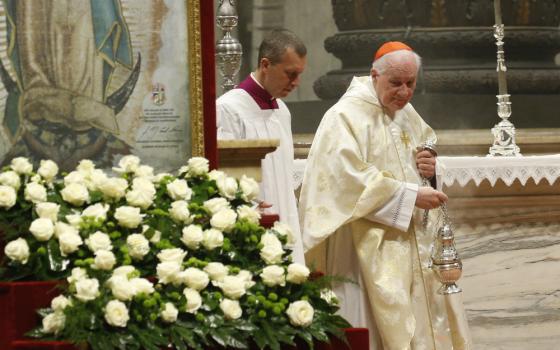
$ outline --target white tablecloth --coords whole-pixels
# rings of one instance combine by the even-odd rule
[[[444,167],[443,181],[446,186],[452,186],[455,182],[464,187],[471,179],[477,186],[484,180],[488,180],[493,187],[499,178],[509,187],[517,178],[523,186],[531,177],[537,184],[543,179],[547,180],[549,184],[553,184],[560,176],[560,155],[544,155],[540,156],[506,157],[475,157],[471,156],[455,157],[438,157],[438,161],[442,163]],[[294,163],[294,178],[295,188],[300,187],[304,174],[306,159],[296,159]]]
[[[443,181],[446,186],[450,186],[455,182],[464,187],[471,179],[477,186],[484,180],[488,180],[493,187],[499,178],[509,187],[515,180],[519,180],[523,186],[531,177],[536,184],[545,178],[551,186],[560,176],[560,155],[544,155],[540,156],[506,157],[438,157],[438,160],[444,165],[445,169],[443,176]]]

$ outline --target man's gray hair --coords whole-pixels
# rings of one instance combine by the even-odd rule
[[[384,71],[390,66],[392,61],[398,60],[404,57],[409,57],[412,55],[416,62],[417,66],[417,70],[421,70],[420,69],[422,62],[421,58],[418,54],[413,51],[407,50],[397,50],[384,55],[380,58],[376,60],[372,63],[372,69],[375,69],[379,74],[383,74]]]
[[[260,45],[258,55],[258,66],[263,58],[268,58],[273,65],[281,62],[283,54],[285,53],[286,49],[291,48],[297,53],[299,57],[305,57],[307,53],[307,50],[302,40],[292,32],[286,29],[275,29],[266,34]]]

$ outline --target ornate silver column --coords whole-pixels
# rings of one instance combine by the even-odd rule
[[[239,71],[241,65],[242,47],[239,41],[231,35],[231,31],[237,26],[238,22],[235,0],[219,0],[216,18],[218,27],[223,30],[224,34],[222,38],[216,43],[216,61],[220,72],[224,79],[222,86],[224,93],[235,87],[235,77]]]
[[[498,84],[499,94],[496,96],[498,100],[497,105],[498,116],[503,119],[490,130],[494,136],[494,142],[489,151],[489,156],[520,156],[520,150],[515,141],[515,127],[508,119],[511,114],[511,107],[510,96],[507,92],[507,81],[506,76],[507,68],[505,62],[505,56],[503,47],[504,27],[502,21],[500,0],[494,0],[494,12],[495,16],[494,35],[496,39],[497,53],[497,65],[496,70],[498,74]]]

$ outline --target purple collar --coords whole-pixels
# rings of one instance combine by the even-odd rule
[[[261,110],[278,109],[278,104],[276,99],[274,98],[263,88],[249,75],[245,80],[240,83],[237,87],[244,90],[251,96],[261,109]]]

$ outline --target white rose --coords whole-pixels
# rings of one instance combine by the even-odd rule
[[[136,190],[140,190],[148,193],[152,195],[156,195],[156,190],[154,185],[149,179],[145,178],[135,178],[132,183],[132,188]]]
[[[47,334],[57,334],[64,328],[65,324],[65,314],[62,312],[54,312],[45,316],[42,321],[42,331]]]
[[[294,237],[291,228],[288,224],[278,221],[276,221],[272,229],[282,236],[286,236],[287,238],[287,243],[289,244],[293,244],[294,242]]]
[[[31,182],[38,183],[40,183],[42,179],[40,178],[42,177],[37,174],[34,175],[29,178],[30,183]]]
[[[0,185],[0,207],[2,207],[8,209],[15,205],[15,204],[17,200],[17,195],[16,191],[13,187],[2,185]]]
[[[150,295],[150,294],[154,293],[155,290],[153,284],[149,280],[142,278],[134,278],[129,281],[136,293],[135,295],[140,294]]]
[[[281,262],[284,251],[280,242],[276,235],[270,233],[266,233],[261,236],[260,242],[263,246],[260,252],[261,258],[268,264],[276,264]]]
[[[142,259],[145,255],[149,253],[150,249],[149,242],[142,234],[132,234],[127,237],[127,245],[129,249],[129,254],[132,258],[137,259]]]
[[[325,300],[328,304],[333,305],[338,305],[339,302],[337,297],[333,290],[326,288],[325,288],[321,290],[320,295],[321,299]]]
[[[71,300],[67,298],[63,295],[60,295],[51,300],[51,307],[55,312],[58,311],[62,311],[67,307],[72,305],[72,304]]]
[[[226,199],[221,197],[217,197],[217,198],[210,199],[204,202],[203,205],[212,215],[224,209],[229,209],[231,208],[229,203]]]
[[[217,180],[216,182],[220,194],[228,199],[234,199],[236,194],[238,190],[238,184],[236,179],[231,177],[225,177]]]
[[[95,170],[95,165],[91,160],[87,159],[82,159],[84,160],[81,160],[76,168],[77,171],[84,174],[89,175]]]
[[[187,224],[191,222],[192,220],[189,209],[188,208],[188,204],[186,201],[180,200],[181,201],[176,201],[171,203],[171,207],[169,210],[170,217],[175,221],[179,223],[183,223]]]
[[[79,233],[78,229],[74,227],[63,222],[59,222],[61,221],[55,223],[54,230],[54,236],[58,238],[59,237],[64,234],[68,233],[69,234],[74,234],[78,235]]]
[[[232,320],[240,318],[242,315],[242,310],[238,301],[237,300],[223,299],[220,303],[220,308],[224,314],[224,316],[228,319]]]
[[[199,291],[203,289],[208,285],[209,281],[209,277],[207,273],[197,268],[191,267],[185,270],[181,277],[186,285],[191,288]]]
[[[185,296],[186,300],[186,304],[185,311],[188,313],[193,313],[193,314],[201,307],[202,303],[202,299],[198,291],[195,290],[191,288],[186,288],[182,291]]]
[[[221,263],[217,262],[209,262],[205,268],[204,266],[204,271],[209,275],[212,281],[221,282],[228,274],[228,268]]]
[[[50,219],[42,218],[38,218],[33,221],[30,226],[29,230],[38,241],[46,241],[50,239],[54,233],[54,227],[53,223]]]
[[[133,207],[127,206],[122,206],[117,208],[115,212],[114,216],[117,220],[120,226],[127,228],[136,228],[142,221],[144,215],[140,213],[140,208]]]
[[[201,227],[197,225],[190,225],[183,228],[181,241],[189,248],[194,250],[198,249],[200,244],[203,240],[203,232]]]
[[[255,285],[255,282],[252,280],[253,276],[251,272],[247,270],[241,270],[237,275],[237,277],[241,278],[244,282],[245,284],[245,288],[248,289]]]
[[[94,169],[91,174],[90,176],[89,174],[88,180],[86,184],[89,189],[93,191],[100,190],[100,187],[107,181],[108,177],[101,169]]]
[[[82,217],[91,217],[101,221],[105,221],[107,217],[107,214],[110,208],[111,207],[107,204],[101,203],[96,203],[96,204],[88,206],[81,214]]]
[[[206,249],[211,250],[222,246],[224,237],[221,231],[214,229],[208,229],[203,232],[203,237],[202,244]]]
[[[182,263],[184,258],[187,254],[183,249],[177,248],[174,248],[170,249],[165,249],[160,251],[157,255],[158,259],[162,262],[166,262],[168,261],[175,262],[179,264],[181,264]]]
[[[86,270],[82,268],[77,267],[72,269],[71,274],[67,279],[68,283],[74,283],[76,282],[87,278],[87,272]]]
[[[112,177],[113,178],[107,178],[106,180],[99,184],[99,190],[106,196],[117,200],[122,198],[125,196],[126,190],[128,187],[128,183],[125,179]]]
[[[105,310],[105,319],[109,325],[120,327],[126,327],[127,323],[130,319],[128,310],[126,306],[123,302],[116,300],[112,300],[107,303]]]
[[[28,244],[26,240],[20,237],[18,239],[11,241],[5,246],[4,251],[5,255],[13,261],[17,261],[23,264],[27,264],[30,253]]]
[[[192,190],[188,186],[187,181],[182,179],[176,179],[167,185],[167,192],[170,197],[174,200],[190,200],[192,194]]]
[[[159,242],[161,238],[161,232],[157,230],[154,230],[154,232],[150,239],[147,236],[147,231],[151,228],[147,225],[143,225],[142,228],[142,233],[148,238],[151,243],[155,243],[154,244]]]
[[[76,183],[71,183],[64,188],[61,192],[62,198],[67,202],[76,206],[80,206],[89,201],[90,197],[89,196],[89,192],[86,186],[82,184]]]
[[[306,281],[310,273],[310,270],[304,265],[297,263],[293,263],[288,266],[286,279],[288,280],[286,281],[296,284],[300,284]]]
[[[84,302],[88,301],[93,300],[98,297],[100,293],[99,290],[99,281],[94,278],[88,279],[90,278],[82,278],[84,279],[77,280],[75,284],[76,292],[76,298]]]
[[[90,266],[94,269],[96,269],[108,271],[112,269],[115,265],[116,263],[116,258],[114,254],[110,251],[104,250],[99,250],[95,252],[95,255],[94,264]]]
[[[188,170],[188,166],[184,165],[185,166],[181,166],[177,172],[178,175],[184,174],[186,177]]]
[[[141,190],[134,189],[126,193],[126,200],[129,205],[138,207],[144,209],[149,208],[153,203],[155,195],[149,193]]]
[[[260,190],[258,182],[256,181],[252,178],[247,177],[246,175],[242,175],[241,179],[239,183],[242,193],[242,198],[246,201],[251,201],[257,198],[259,194]]]
[[[37,172],[40,176],[48,182],[50,182],[54,179],[57,174],[59,170],[59,169],[57,165],[54,161],[50,160],[41,160],[40,162],[40,166]]]
[[[118,275],[120,276],[113,276],[109,279],[111,280],[110,285],[111,291],[114,297],[121,301],[128,301],[132,299],[135,295],[136,291],[134,287],[127,278],[128,277]]]
[[[208,172],[209,168],[209,164],[208,160],[202,157],[194,157],[190,159],[189,159],[187,163],[188,167],[188,173],[193,176],[197,176],[206,174]]]
[[[281,262],[282,261],[282,257],[284,253],[284,250],[280,247],[272,245],[268,245],[270,246],[266,246],[261,249],[260,254],[261,258],[268,264],[276,264]]]
[[[68,185],[76,183],[79,184],[85,184],[85,176],[83,173],[76,171],[72,171],[64,177],[64,185],[66,186],[70,186]]]
[[[295,302],[291,303],[286,311],[291,323],[295,326],[306,327],[312,323],[314,314],[314,309],[308,301],[300,300]]]
[[[129,275],[136,271],[134,267],[135,266],[127,265],[122,265],[124,266],[120,266],[113,271],[112,276],[123,276],[128,278]]]
[[[10,165],[12,169],[13,170],[19,174],[30,174],[33,170],[33,166],[26,157],[18,157],[13,159],[12,158],[11,165]]]
[[[237,215],[235,211],[231,209],[223,209],[212,216],[210,223],[213,227],[226,233],[230,232],[233,228],[237,219]]]
[[[177,279],[180,273],[181,265],[175,262],[165,262],[157,264],[156,271],[159,282],[165,284],[173,283],[177,282]]]
[[[59,246],[60,251],[62,256],[66,256],[78,250],[83,243],[82,239],[79,234],[72,233],[66,232],[58,236]]]
[[[258,224],[260,220],[261,216],[261,214],[256,210],[249,206],[245,205],[242,205],[237,208],[238,219],[245,219],[252,223]]]
[[[270,265],[265,267],[260,275],[262,279],[264,284],[270,287],[278,285],[281,286],[285,286],[286,279],[285,274],[284,268],[280,266],[276,265]]]
[[[21,181],[20,177],[16,172],[12,171],[7,171],[0,174],[0,184],[4,185],[9,186],[17,190],[21,187]]]
[[[151,181],[153,179],[154,175],[154,170],[151,166],[145,165],[140,165],[135,171],[134,173],[135,177],[140,178],[145,178]]]
[[[58,214],[60,207],[58,204],[49,202],[41,202],[43,203],[38,203],[35,207],[37,214],[40,218],[45,218],[49,219],[55,223],[58,219]]]
[[[163,321],[168,323],[172,323],[176,321],[178,316],[178,310],[172,303],[168,302],[167,301],[164,308],[161,312],[161,316]]]
[[[164,178],[168,177],[172,177],[173,175],[169,173],[160,173],[156,175],[152,178],[152,180],[155,184],[159,184]]]
[[[261,236],[260,243],[261,244],[264,246],[274,245],[275,246],[282,246],[282,244],[276,235],[272,233],[268,232],[267,232]]]
[[[211,171],[208,174],[209,179],[214,180],[216,183],[227,176],[223,171],[215,170],[215,169]]]
[[[82,221],[81,215],[77,214],[68,214],[70,215],[66,215],[65,218],[69,224],[73,227],[77,229],[79,229],[80,225]]]
[[[136,171],[140,164],[140,160],[137,156],[131,155],[126,155],[120,159],[119,164],[118,162],[119,167],[113,167],[113,170],[118,173],[125,173],[134,172]]]
[[[232,299],[238,299],[242,297],[246,292],[245,287],[245,283],[243,279],[236,276],[225,276],[222,282],[219,283],[219,286],[224,293],[225,296]]]
[[[47,192],[45,187],[40,184],[34,182],[30,182],[32,183],[29,183],[25,186],[24,197],[26,200],[35,203],[45,202],[47,199]]]

